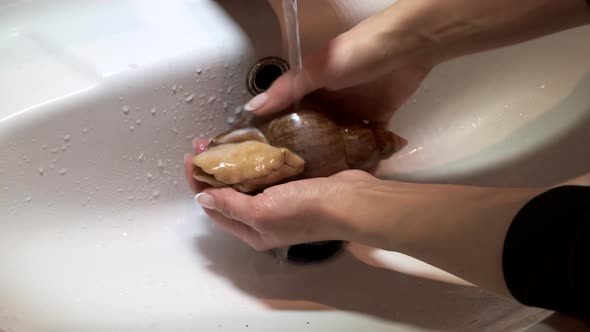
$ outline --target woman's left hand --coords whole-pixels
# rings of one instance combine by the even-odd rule
[[[382,244],[378,238],[380,224],[389,218],[386,211],[391,204],[384,204],[384,200],[388,199],[386,182],[379,180],[367,173],[359,171],[345,171],[330,177],[295,181],[271,187],[260,194],[253,196],[240,193],[230,188],[205,188],[203,184],[192,179],[192,156],[187,155],[185,162],[187,177],[194,191],[197,195],[197,200],[209,217],[217,224],[256,250],[265,250],[303,243],[328,240],[343,240],[363,242],[378,246]],[[195,145],[198,153],[203,147],[203,141]]]

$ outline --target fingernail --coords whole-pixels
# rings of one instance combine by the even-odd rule
[[[254,111],[259,109],[263,107],[267,101],[268,97],[267,93],[262,93],[252,98],[246,105],[245,104],[243,109],[246,111]]]
[[[203,207],[207,209],[215,209],[215,202],[214,197],[208,194],[204,193],[200,193],[195,196],[195,201]]]

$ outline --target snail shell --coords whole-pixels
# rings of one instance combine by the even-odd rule
[[[373,127],[363,122],[346,119],[338,119],[325,112],[315,104],[306,103],[301,105],[298,111],[285,111],[278,115],[259,117],[246,114],[235,127],[219,135],[211,140],[208,150],[195,157],[194,163],[196,166],[194,176],[199,180],[218,186],[229,185],[242,192],[250,192],[262,189],[287,180],[329,176],[348,169],[370,171],[377,167],[379,162],[390,157],[404,146],[405,140],[391,132],[384,129]],[[225,156],[232,161],[234,176],[231,182],[220,180],[214,169],[220,169],[223,158],[210,158],[208,154],[213,156],[215,151],[229,144],[232,149],[225,148]],[[258,153],[241,153],[241,159],[235,157],[240,153],[238,143],[254,141],[269,147],[265,153],[261,147]],[[284,167],[285,163],[277,162],[276,158],[292,161],[297,160],[296,171],[288,172],[281,170],[283,176],[277,176],[276,170]],[[261,173],[268,173],[269,168],[273,170],[273,176],[267,179],[265,174],[256,177],[256,186],[240,186],[239,183],[249,183],[256,172],[256,166]],[[273,165],[252,162],[257,159],[273,160]],[[216,181],[207,181],[206,176],[212,177]],[[239,174],[250,174],[242,179]],[[268,155],[279,156],[274,159]],[[242,167],[250,168],[245,172]]]

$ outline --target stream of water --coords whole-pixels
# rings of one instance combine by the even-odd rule
[[[284,15],[288,46],[290,68],[294,78],[302,71],[302,62],[301,47],[299,26],[298,13],[298,4],[297,0],[283,0],[283,7]],[[295,85],[295,80],[292,81],[294,91],[297,87]],[[299,100],[294,100],[295,107],[298,101]]]
[[[298,13],[298,4],[297,0],[283,0],[283,10],[288,47],[290,69],[293,74],[292,78],[294,78],[302,71],[302,60],[299,28]],[[275,249],[275,254],[279,263],[283,263],[287,259],[289,247],[285,248],[281,248]],[[298,107],[298,100],[293,100],[293,106],[296,110]],[[292,80],[293,90],[296,90],[295,81],[294,79]]]

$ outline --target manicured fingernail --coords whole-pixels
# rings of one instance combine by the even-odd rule
[[[267,93],[262,93],[252,98],[246,105],[245,104],[243,109],[246,111],[254,111],[259,109],[263,107],[267,101],[268,97]]]
[[[195,196],[195,201],[203,207],[207,209],[215,209],[215,202],[214,197],[208,194],[204,193],[200,193]]]

